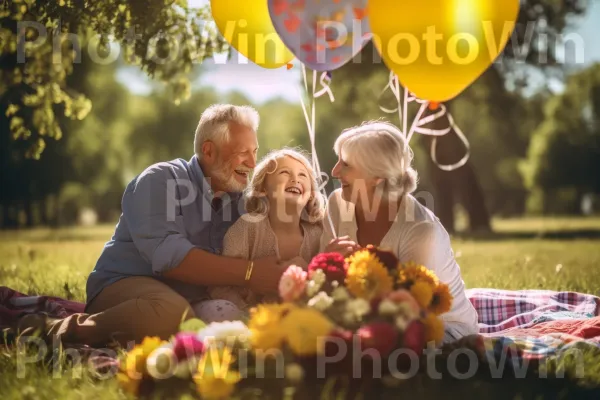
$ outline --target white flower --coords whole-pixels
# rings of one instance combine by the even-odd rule
[[[395,314],[398,310],[398,305],[390,300],[386,299],[379,304],[378,312],[382,315],[391,315]]]
[[[562,264],[558,264],[557,266],[556,264],[555,270],[556,268],[556,273],[559,273],[563,267],[563,265]]]
[[[320,311],[324,311],[332,305],[334,300],[325,292],[321,291],[315,296],[310,299],[307,303],[309,307],[312,307]]]
[[[346,288],[342,286],[340,286],[335,288],[332,292],[332,298],[336,301],[343,301],[347,300],[351,297],[350,296]]]
[[[177,358],[176,358],[172,348],[167,346],[160,346],[149,355],[146,361],[146,365],[149,373],[153,378],[158,379],[169,374],[177,364]]]
[[[312,280],[318,285],[322,285],[326,280],[326,276],[322,269],[319,269],[311,271],[310,278]]]
[[[173,371],[174,376],[182,379],[186,379],[191,377],[197,370],[200,357],[192,357],[177,363]]]
[[[368,301],[361,299],[355,299],[348,302],[347,309],[350,311],[360,319],[365,315],[371,311],[371,307]]]
[[[416,313],[414,309],[406,302],[398,304],[397,309],[398,313],[406,318],[406,319],[411,320],[415,319],[418,317],[418,313]]]
[[[304,376],[304,369],[299,364],[295,363],[291,363],[285,367],[285,375],[288,380],[293,383],[301,383]]]
[[[395,323],[396,327],[401,331],[405,331],[408,326],[408,321],[405,316],[401,315],[396,318]]]
[[[310,297],[312,297],[318,293],[321,288],[321,284],[319,284],[313,280],[310,280],[308,283],[306,290],[307,295]]]
[[[250,330],[242,321],[226,321],[224,322],[214,322],[206,326],[206,327],[199,331],[198,336],[199,339],[207,344],[211,342],[218,341],[230,342],[232,343],[236,340],[244,341],[248,339],[250,335]]]

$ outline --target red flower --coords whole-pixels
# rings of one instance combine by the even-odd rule
[[[371,348],[375,350],[380,354],[382,358],[387,356],[393,350],[398,347],[398,332],[392,325],[386,322],[375,322],[362,327],[357,331],[357,335],[361,338],[362,349],[367,349]]]
[[[367,245],[366,249],[373,254],[377,256],[383,265],[391,272],[396,272],[398,267],[399,260],[398,259],[393,252],[386,250],[381,249],[376,247],[372,245]]]
[[[196,334],[184,332],[179,332],[175,336],[173,351],[175,355],[179,361],[185,360],[191,356],[202,353],[204,350],[204,343],[198,338]]]
[[[334,362],[330,362],[325,365],[325,375],[328,376],[339,374],[351,376],[353,369],[354,352],[353,343],[353,332],[341,329],[338,328],[331,332],[325,342],[324,353],[328,360],[337,360]]]
[[[346,277],[347,269],[348,268],[344,258],[340,253],[322,253],[315,256],[311,261],[308,267],[309,275],[314,271],[319,269],[323,270],[328,282],[336,281],[342,285]]]
[[[404,333],[402,342],[402,346],[412,350],[418,354],[421,354],[425,346],[425,329],[423,324],[421,321],[415,320],[409,324]]]

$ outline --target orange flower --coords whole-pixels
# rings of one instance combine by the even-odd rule
[[[444,335],[444,325],[442,320],[433,314],[429,313],[427,316],[422,319],[425,329],[425,334],[426,342],[435,341],[436,345],[440,343],[443,339]]]
[[[427,309],[431,303],[435,287],[428,282],[422,281],[417,281],[410,287],[410,292],[417,302],[422,309]]]
[[[429,283],[433,286],[436,286],[438,283],[438,279],[436,275],[432,271],[421,265],[417,265],[414,261],[400,265],[398,272],[398,284],[408,289],[417,281],[424,281]]]
[[[453,297],[450,292],[448,285],[440,283],[436,287],[433,292],[433,297],[431,303],[428,310],[436,315],[439,315],[450,311],[452,303]]]

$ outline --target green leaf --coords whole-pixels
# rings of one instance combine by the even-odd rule
[[[188,332],[195,333],[207,326],[206,325],[202,320],[196,318],[187,320],[180,324],[179,329],[180,332]]]

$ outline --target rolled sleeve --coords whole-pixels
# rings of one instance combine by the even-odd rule
[[[171,179],[175,180],[174,174],[165,166],[147,168],[126,190],[122,200],[122,206],[123,216],[128,225],[133,241],[142,258],[150,264],[154,274],[159,275],[179,265],[191,249],[195,247],[188,239],[186,234],[182,216],[177,215],[177,198],[168,192],[168,183]]]

